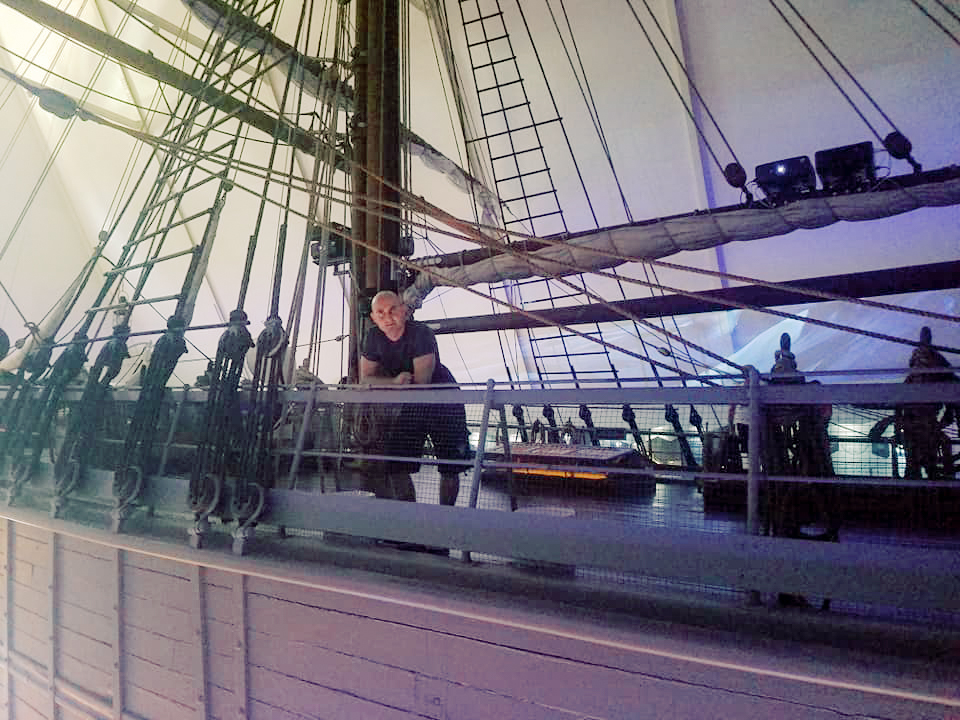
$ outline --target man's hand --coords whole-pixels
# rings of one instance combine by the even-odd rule
[[[413,384],[414,377],[412,373],[404,371],[405,372],[401,372],[393,378],[393,383],[398,385]]]

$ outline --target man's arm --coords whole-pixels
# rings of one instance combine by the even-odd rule
[[[413,358],[413,382],[416,384],[427,384],[431,383],[435,367],[436,367],[437,357],[434,352]]]
[[[380,375],[380,364],[361,355],[360,359],[359,376],[359,383],[365,385],[379,385],[410,384],[413,380],[413,375],[408,372],[402,372],[393,377],[389,377]]]

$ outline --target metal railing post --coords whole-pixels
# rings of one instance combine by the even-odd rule
[[[760,377],[756,368],[752,366],[746,366],[748,385],[749,432],[748,443],[747,502],[747,533],[751,535],[759,535],[759,496],[761,473],[760,455],[761,449],[762,415],[760,397]]]
[[[489,422],[489,418],[492,407],[493,392],[496,382],[492,379],[488,379],[487,383],[476,453],[474,459],[472,479],[470,488],[469,507],[476,508],[478,500],[482,464]]]
[[[307,434],[309,431],[316,400],[316,391],[319,380],[314,379],[310,387],[310,393],[305,404],[302,424],[297,435],[297,439],[288,475],[287,487],[290,489],[295,489],[297,476],[301,462]]]

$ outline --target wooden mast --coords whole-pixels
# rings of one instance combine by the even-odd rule
[[[355,60],[355,114],[352,121],[354,162],[352,176],[354,209],[352,214],[353,258],[354,293],[350,345],[350,375],[355,376],[359,344],[367,326],[371,298],[382,289],[398,289],[391,272],[392,262],[379,252],[396,253],[400,242],[400,224],[395,206],[401,181],[400,134],[399,0],[356,0],[357,46]]]

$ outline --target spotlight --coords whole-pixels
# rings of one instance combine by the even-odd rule
[[[808,156],[799,156],[756,166],[756,183],[764,192],[769,200],[775,203],[784,202],[795,199],[814,190],[816,185],[815,172]]]
[[[868,141],[859,143],[815,152],[815,166],[825,192],[834,193],[859,192],[866,189],[875,182],[876,176],[872,143]]]

